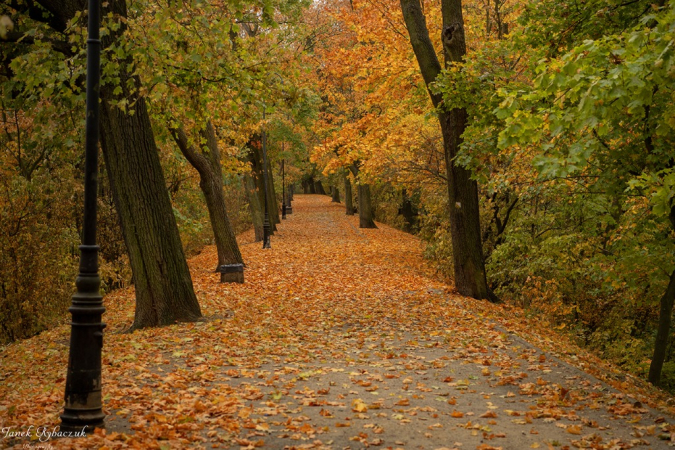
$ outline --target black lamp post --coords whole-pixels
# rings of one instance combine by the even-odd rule
[[[98,255],[99,247],[96,243],[96,218],[98,162],[100,73],[100,58],[101,44],[99,38],[100,16],[100,0],[89,0],[87,54],[86,109],[84,212],[82,244],[79,248],[81,253],[79,271],[76,281],[77,291],[72,298],[72,305],[69,309],[72,315],[69,359],[65,392],[65,406],[61,418],[61,431],[93,431],[93,427],[104,427],[104,415],[102,409],[101,382],[101,355],[103,336],[102,314],[105,310],[99,289],[100,283],[98,272]]]
[[[271,242],[270,238],[271,234],[271,229],[269,213],[269,205],[270,201],[268,197],[268,167],[266,147],[266,134],[264,130],[262,134],[263,168],[263,177],[265,193],[264,200],[265,206],[263,229],[263,249],[267,249],[271,248]],[[263,109],[263,118],[265,118],[265,112]]]

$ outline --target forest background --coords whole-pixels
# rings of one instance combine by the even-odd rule
[[[228,220],[235,235],[254,225],[259,238],[262,231],[262,144],[264,140],[272,182],[267,191],[281,204],[281,160],[287,183],[308,194],[331,193],[352,214],[356,205],[363,227],[373,227],[373,219],[419,235],[427,244],[427,256],[442,278],[455,274],[450,213],[463,205],[448,202],[448,163],[469,170],[479,196],[481,253],[491,300],[508,302],[562,330],[603,357],[668,389],[675,390],[675,360],[670,323],[675,295],[675,222],[674,77],[675,3],[644,1],[471,0],[462,3],[466,56],[445,66],[428,86],[425,82],[404,10],[411,5],[423,13],[435,55],[443,55],[443,14],[439,2],[375,0],[333,1],[207,1],[175,2],[115,0],[105,4],[103,71],[104,108],[110,123],[149,119],[144,149],[158,159],[161,190],[177,225],[184,254],[193,255],[216,239],[205,201],[204,170],[199,155],[218,155]],[[84,134],[85,14],[83,1],[9,1],[0,8],[0,345],[25,338],[67,320],[80,242]],[[103,135],[104,154],[99,187],[99,235],[104,293],[142,280],[130,270],[137,253],[122,229],[133,214],[119,209],[120,196],[134,196],[132,181],[122,193],[123,174],[134,170],[112,156],[125,145],[114,142],[124,126]],[[466,126],[458,153],[448,160],[438,116],[452,110],[466,110]]]

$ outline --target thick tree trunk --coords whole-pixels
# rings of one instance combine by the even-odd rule
[[[448,183],[449,213],[453,253],[455,284],[460,294],[480,299],[498,300],[488,288],[481,243],[478,193],[477,183],[470,178],[470,171],[454,164],[454,160],[462,141],[461,136],[467,125],[466,109],[456,108],[449,111],[443,111],[438,114],[443,138]],[[430,39],[419,0],[400,0],[402,10],[413,49],[427,86],[434,82],[441,71],[441,67]],[[461,0],[442,0],[443,29],[442,38],[446,67],[463,60],[466,50]],[[440,107],[442,99],[439,94],[428,92],[435,107]]]
[[[362,184],[358,179],[360,162],[357,162],[348,167],[359,184],[357,186],[359,220],[359,228],[377,228],[374,222],[374,217],[371,199],[370,187],[366,184]]]
[[[665,361],[666,353],[670,332],[673,308],[675,301],[675,270],[670,275],[669,283],[666,291],[660,301],[660,306],[659,321],[653,355],[647,380],[656,386],[660,386],[660,379],[663,365]],[[675,228],[675,207],[670,209],[669,218],[672,226]]]
[[[210,120],[201,134],[206,142],[208,153],[202,153],[189,143],[187,137],[182,128],[174,128],[170,130],[179,148],[190,164],[200,173],[200,187],[205,197],[218,254],[218,263],[216,269],[224,265],[243,265],[243,259],[241,254],[227,214],[225,199],[223,192],[222,169],[216,134]],[[221,272],[221,282],[231,282],[244,283],[244,272],[235,272]]]
[[[131,329],[171,324],[182,321],[196,321],[202,316],[193,288],[192,282],[166,186],[147,109],[143,98],[137,98],[127,90],[130,83],[137,88],[140,84],[139,80],[129,74],[127,64],[122,62],[119,69],[120,84],[123,92],[117,96],[114,92],[115,85],[103,85],[101,92],[101,145],[133,273],[136,296],[135,319]],[[122,0],[112,0],[109,7],[121,17],[126,17],[126,2]],[[129,104],[134,104],[134,114],[123,112],[112,103],[125,98]],[[105,43],[106,47],[123,32],[123,26],[118,32],[118,36],[110,36]]]
[[[248,158],[252,168],[252,177],[255,184],[262,215],[264,221],[265,209],[268,205],[272,205],[276,202],[270,201],[266,207],[266,200],[270,194],[269,184],[271,184],[271,177],[267,190],[267,194],[266,196],[263,168],[262,146],[262,142],[259,136],[255,135],[249,142],[248,148],[249,148]],[[275,230],[276,232],[276,223],[273,219],[273,213],[271,207],[269,213],[271,229],[272,236]],[[272,173],[268,171],[268,176]]]
[[[354,208],[353,201],[352,186],[348,174],[345,174],[344,184],[345,188],[345,201],[346,215],[354,215]]]
[[[323,195],[327,195],[323,186],[320,180],[315,180],[314,184],[315,188],[315,193],[318,194]]]
[[[249,174],[244,174],[244,183],[249,203],[249,206],[255,234],[255,241],[260,243],[263,239],[263,215],[262,206],[260,202],[255,182]]]
[[[448,113],[439,113],[446,150],[445,154],[448,183],[449,208],[455,281],[455,285],[460,294],[480,299],[492,299],[491,293],[488,289],[482,251],[480,227],[478,192],[477,182],[471,179],[470,171],[456,165],[452,162],[458,152],[461,141],[461,135],[466,125],[466,110],[455,109]]]
[[[192,283],[163,176],[148,114],[142,97],[136,101],[133,115],[121,111],[110,103],[112,86],[102,88],[101,129],[101,142],[115,202],[132,268],[136,294],[136,311],[132,329],[169,324],[182,321],[193,321],[201,318],[201,311],[192,287]]]
[[[377,228],[376,223],[375,225],[371,197],[370,186],[366,184],[358,184],[359,218],[359,228]]]
[[[340,198],[339,191],[337,187],[333,186],[332,189],[332,202],[340,203]]]
[[[416,218],[417,214],[414,208],[410,198],[407,193],[406,189],[402,189],[402,202],[401,204],[400,213],[403,217],[405,221],[404,228],[405,232],[411,232],[413,229],[416,222]]]
[[[660,307],[659,320],[653,355],[648,376],[648,381],[656,386],[660,386],[660,380],[662,368],[665,360],[667,347],[670,334],[671,322],[673,307],[675,300],[675,270],[671,275],[667,289],[660,301]]]
[[[302,181],[303,194],[316,194],[316,187],[314,179],[311,175],[309,178]]]
[[[277,199],[276,190],[274,183],[274,175],[268,160],[268,195],[270,211],[270,223],[274,231],[277,231],[276,225],[281,223],[280,212],[280,207],[279,203]]]

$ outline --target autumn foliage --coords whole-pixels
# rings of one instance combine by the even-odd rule
[[[219,367],[260,363],[278,353],[291,354],[296,327],[319,327],[327,333],[362,308],[361,325],[376,327],[387,314],[400,321],[443,315],[444,302],[425,291],[428,282],[448,295],[458,270],[456,216],[463,203],[449,196],[453,168],[469,175],[478,197],[476,232],[490,295],[478,295],[504,304],[471,306],[487,314],[514,314],[535,319],[630,373],[669,390],[675,389],[675,359],[671,321],[675,292],[674,28],[674,2],[595,0],[578,3],[549,0],[468,0],[461,3],[467,55],[442,65],[436,79],[424,81],[401,5],[413,5],[422,11],[433,54],[446,62],[443,17],[449,2],[378,0],[223,2],[117,2],[104,13],[103,84],[108,110],[128,119],[143,113],[147,148],[157,163],[148,179],[166,201],[166,222],[178,226],[176,260],[192,257],[193,281],[185,272],[185,290],[193,284],[210,322],[173,330],[148,330],[132,344],[150,353],[150,360],[162,365],[172,344],[189,343],[200,354],[208,346],[220,346],[215,355],[188,357],[201,377],[217,376],[206,360]],[[49,9],[46,1],[0,4],[0,343],[13,355],[15,342],[42,333],[55,338],[41,351],[38,362],[55,370],[65,364],[60,342],[64,337],[81,233],[86,12],[73,8]],[[214,237],[197,171],[177,145],[179,128],[192,155],[219,155],[218,181],[233,236],[255,227],[260,234],[266,196],[282,247],[266,260],[247,234],[241,252],[252,277],[244,287],[221,286],[212,280]],[[119,188],[111,171],[118,158],[102,162],[98,197],[102,290],[112,307],[108,317],[116,333],[131,325],[134,280],[138,280],[131,267],[129,241],[145,242],[121,215]],[[289,189],[309,194],[334,193],[331,214],[350,203],[362,219],[348,238],[328,226],[321,228],[326,246],[308,246],[316,225],[286,233],[277,211]],[[158,375],[137,362],[139,354],[122,352],[124,339],[113,333],[108,358],[109,379],[132,369],[143,379]],[[245,396],[232,390],[215,401],[233,432],[246,425]],[[438,119],[459,110],[466,112],[466,126],[455,155],[449,155]],[[283,257],[301,260],[303,251],[334,271],[319,276],[303,266],[297,273],[283,269]],[[124,395],[140,397],[146,387],[114,385],[109,408],[125,412]],[[369,252],[386,255],[401,277],[385,278],[383,267],[370,274]],[[3,411],[13,422],[36,413],[14,397]],[[59,374],[50,372],[49,395],[35,394],[37,403],[56,408]],[[136,417],[164,437],[166,422],[157,411]],[[396,297],[410,285],[423,294],[413,300]],[[375,296],[374,286],[384,285],[393,303]],[[35,364],[22,359],[10,368],[13,376],[21,376],[21,365]],[[206,407],[190,397],[191,407],[206,416]],[[181,390],[192,378],[167,380]],[[364,266],[337,282],[345,267]],[[220,345],[207,335],[211,329],[222,332]],[[228,345],[254,356],[244,362]],[[253,351],[249,333],[265,343]],[[388,226],[408,231],[422,240],[399,234]],[[413,313],[392,306],[396,298]],[[190,428],[184,409],[180,426]]]

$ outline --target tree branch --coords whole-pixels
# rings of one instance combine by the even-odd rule
[[[435,107],[439,106],[442,100],[441,96],[437,94],[433,94],[429,89],[429,85],[435,81],[441,70],[441,66],[430,38],[426,24],[426,20],[421,8],[420,0],[400,0],[401,7],[408,32],[413,49],[432,101]]]
[[[178,146],[181,152],[192,166],[201,173],[205,173],[208,169],[208,162],[205,156],[198,152],[193,145],[190,144],[186,135],[181,125],[174,125],[169,122],[168,127],[170,132],[174,140]]]

